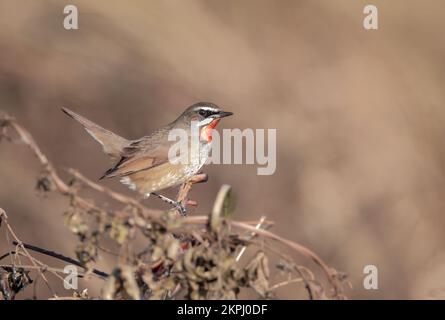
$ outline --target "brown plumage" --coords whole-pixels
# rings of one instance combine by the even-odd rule
[[[121,182],[127,185],[132,189],[144,194],[149,194],[160,190],[178,185],[185,182],[198,172],[207,159],[211,143],[211,131],[222,117],[228,116],[233,113],[221,111],[216,105],[209,103],[197,103],[186,109],[176,120],[164,127],[148,135],[136,140],[128,140],[105,129],[85,118],[66,108],[61,108],[64,112],[80,123],[92,137],[102,145],[104,152],[114,159],[118,160],[114,166],[105,172],[101,179],[106,178],[119,177]],[[184,129],[190,138],[192,125],[196,125],[200,133],[205,131],[195,149],[190,143],[189,155],[195,160],[184,164],[170,162],[168,156],[170,148],[177,141],[169,141],[168,136],[172,129]]]

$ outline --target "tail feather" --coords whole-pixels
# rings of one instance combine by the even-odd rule
[[[126,139],[107,130],[87,119],[66,108],[62,108],[62,111],[80,123],[91,136],[98,142],[102,145],[104,152],[114,159],[118,159],[122,154],[124,148],[128,146],[130,142]]]

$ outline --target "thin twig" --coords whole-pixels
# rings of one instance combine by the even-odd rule
[[[64,256],[64,255],[45,249],[29,244],[23,243],[23,246],[28,249],[51,257],[61,260],[70,264],[72,264],[85,269],[86,270],[88,270],[88,268],[84,266],[81,262],[72,258]],[[102,271],[96,269],[92,269],[92,272],[97,275],[101,277],[105,277],[105,278],[109,276],[110,275]],[[14,245],[19,244],[15,241],[12,241]]]
[[[31,149],[50,178],[57,190],[63,195],[75,197],[75,200],[77,204],[88,210],[100,210],[92,203],[80,197],[76,196],[76,192],[60,178],[56,170],[43,153],[29,132],[21,126],[13,119],[9,117],[3,120],[2,126],[6,127],[7,124],[17,133],[23,143]],[[135,200],[113,191],[109,190],[91,182],[91,181],[85,179],[84,182],[89,181],[88,185],[96,190],[104,192],[116,200],[132,205],[140,210],[138,211],[146,218],[148,217],[162,225],[163,223],[161,217],[162,211],[151,210],[139,203]]]
[[[114,213],[113,211],[106,211],[77,195],[77,190],[65,183],[58,175],[56,171],[36,143],[29,132],[18,124],[14,119],[6,115],[0,115],[0,126],[4,136],[5,128],[9,125],[18,135],[23,143],[28,146],[38,159],[56,189],[60,194],[71,197],[76,205],[88,211]],[[208,217],[204,216],[194,217],[188,217],[181,219],[179,227],[176,223],[172,228],[164,221],[162,211],[153,210],[146,207],[134,199],[106,188],[91,181],[73,169],[69,169],[70,174],[92,189],[105,194],[116,201],[129,205],[137,209],[137,213],[149,221],[158,223],[160,225],[166,227],[169,231],[182,229],[186,226],[198,225],[205,226],[208,224]],[[255,235],[276,241],[287,246],[296,252],[314,261],[323,271],[334,289],[336,295],[341,291],[335,271],[329,268],[323,260],[319,258],[316,254],[304,246],[284,238],[266,230],[258,228],[250,223],[235,221],[227,221],[227,225],[243,230],[248,231]],[[179,202],[184,205],[191,202],[186,199],[193,184],[208,180],[206,175],[198,175],[195,181],[191,181],[182,185],[177,198]],[[18,244],[34,264],[36,263],[26,250],[24,244],[11,232]],[[194,231],[193,230],[183,230],[191,235]],[[46,283],[45,278],[41,270],[39,271]],[[12,230],[7,223],[8,230]],[[264,224],[269,223],[264,220]]]
[[[260,229],[256,229],[255,227],[238,222],[234,221],[230,221],[229,224],[233,226],[238,228],[255,232],[259,235],[263,237],[277,241],[287,246],[297,252],[309,258],[319,265],[325,274],[328,280],[331,284],[336,294],[341,290],[336,280],[336,275],[327,265],[321,258],[312,251],[306,247],[290,240],[284,238],[266,230]]]
[[[236,259],[237,263],[239,261],[247,248],[247,246],[243,246],[237,256]],[[259,221],[255,228],[256,229],[258,230],[264,222],[266,218],[265,216],[262,216]],[[256,233],[254,233],[252,232],[248,240],[254,238]]]
[[[34,269],[37,270],[41,268],[42,267],[31,265],[19,265],[17,264],[12,266],[7,264],[0,264],[0,268],[7,268],[9,267],[22,268],[26,270]],[[53,272],[60,273],[64,274],[64,270],[59,268],[49,267],[48,266],[46,270]],[[78,276],[82,277],[86,274],[84,273],[79,273]]]
[[[17,246],[18,246],[22,249],[25,254],[29,259],[34,266],[38,269],[38,272],[40,276],[44,281],[46,285],[50,291],[52,295],[55,295],[55,293],[48,281],[42,270],[42,268],[39,268],[37,264],[24,246],[20,239],[17,236],[11,227],[8,222],[8,217],[5,211],[1,208],[0,209],[0,220],[2,220],[5,224],[7,229],[11,235],[15,240],[17,242]]]
[[[294,279],[293,279],[285,281],[278,283],[268,289],[271,291],[273,291],[281,287],[294,283],[302,282],[305,281],[301,278],[296,278]]]

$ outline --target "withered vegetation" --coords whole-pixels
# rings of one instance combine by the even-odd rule
[[[275,291],[284,286],[295,285],[295,290],[305,290],[308,299],[344,299],[345,275],[329,267],[314,253],[306,247],[281,237],[267,230],[274,224],[263,216],[259,221],[242,222],[231,220],[234,207],[233,195],[229,186],[222,186],[209,215],[182,217],[173,209],[165,212],[148,208],[141,201],[102,186],[90,180],[74,169],[67,170],[71,178],[68,183],[63,180],[36,143],[30,133],[13,118],[0,111],[0,142],[4,141],[26,145],[40,162],[42,168],[35,185],[39,194],[54,192],[69,198],[69,206],[64,213],[65,225],[79,239],[75,250],[76,259],[24,242],[17,235],[8,221],[7,213],[0,207],[0,226],[5,234],[10,250],[0,256],[0,299],[14,299],[17,294],[41,279],[48,289],[50,299],[237,299],[242,290],[251,290],[263,299],[277,298]],[[102,290],[99,296],[90,296],[86,287],[72,291],[72,296],[59,296],[52,287],[53,281],[64,281],[63,269],[52,267],[40,261],[34,253],[43,254],[76,266],[84,271],[78,273],[86,282],[93,277],[103,280]],[[197,204],[187,197],[193,184],[205,182],[208,176],[201,173],[180,187],[177,199],[183,206]],[[102,252],[115,253],[115,262],[108,273],[97,269],[96,262]],[[291,256],[283,254],[281,247],[287,247],[292,252],[303,257],[318,268],[316,272],[296,263]],[[119,205],[112,207],[108,201],[101,203],[91,200],[94,193],[100,193]],[[272,284],[271,268],[283,279]],[[277,255],[280,262],[272,267],[269,255]],[[88,191],[88,199],[80,194]],[[252,254],[244,254],[247,247]],[[114,249],[106,248],[111,242]]]

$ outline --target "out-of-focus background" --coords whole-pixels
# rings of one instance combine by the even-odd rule
[[[172,120],[187,106],[198,101],[211,101],[236,114],[223,122],[221,128],[277,128],[277,170],[273,176],[258,176],[253,165],[212,165],[205,168],[211,181],[193,188],[192,197],[201,203],[195,213],[207,213],[218,189],[223,182],[232,185],[239,197],[235,219],[253,219],[265,214],[277,223],[273,231],[313,249],[330,265],[348,274],[354,288],[347,294],[353,298],[445,298],[445,193],[445,107],[445,55],[443,3],[431,0],[371,1],[379,10],[379,31],[367,31],[362,26],[364,6],[369,2],[356,0],[202,1],[27,1],[1,0],[0,5],[0,108],[14,116],[30,131],[58,170],[72,166],[94,180],[109,167],[109,161],[95,142],[73,121],[60,112],[60,106],[66,106],[127,138],[137,138]],[[62,214],[68,202],[55,194],[46,199],[37,198],[32,187],[40,169],[28,150],[19,146],[2,143],[0,147],[0,206],[7,211],[11,222],[22,240],[71,255],[77,240],[63,223]],[[79,30],[66,31],[63,27],[63,6],[74,3],[79,9]],[[379,290],[365,290],[362,285],[364,265],[377,265],[379,273]],[[133,193],[114,181],[102,181],[104,185],[128,194]],[[279,292],[282,298],[295,297],[294,287]],[[163,207],[155,198],[146,204]],[[0,239],[0,250],[6,251],[5,240]]]

